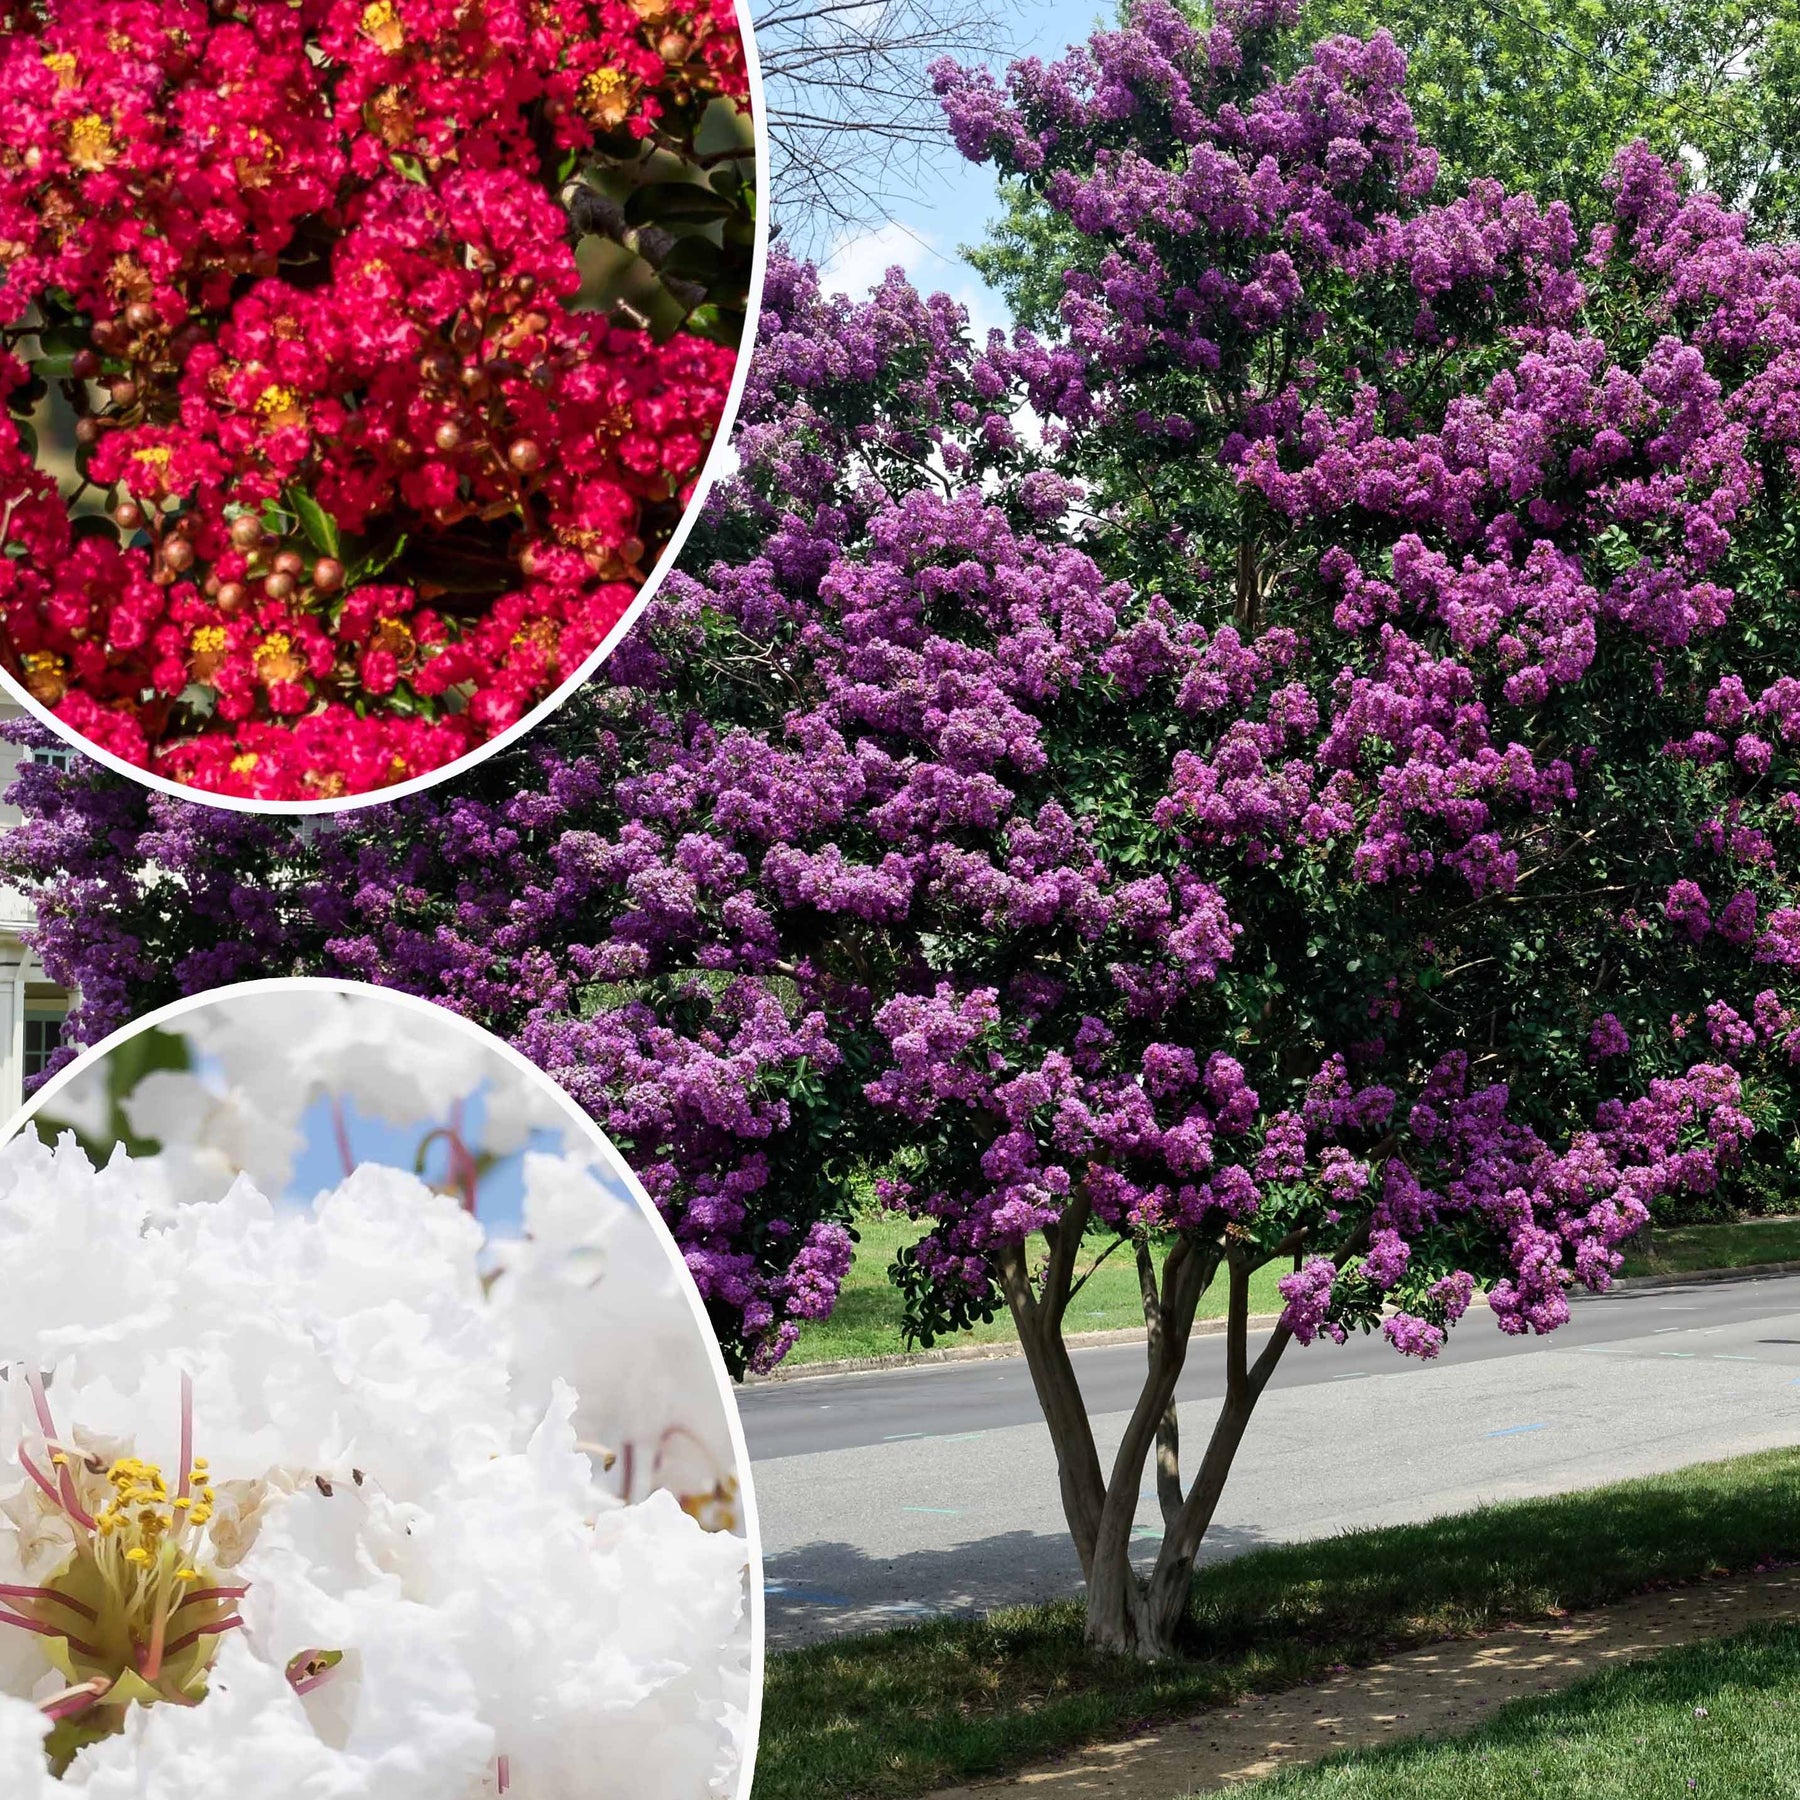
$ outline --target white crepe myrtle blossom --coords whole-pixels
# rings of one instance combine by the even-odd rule
[[[397,1169],[363,1167],[307,1210],[275,1207],[246,1179],[217,1202],[185,1204],[160,1219],[136,1167],[121,1154],[96,1172],[70,1137],[52,1151],[27,1133],[0,1150],[0,1260],[9,1272],[0,1356],[0,1795],[18,1800],[408,1800],[708,1800],[733,1795],[743,1758],[749,1660],[743,1540],[703,1529],[666,1490],[629,1504],[606,1490],[578,1437],[579,1388],[560,1378],[527,1404],[504,1313],[489,1300],[478,1270],[481,1230],[449,1200]]]
[[[689,1309],[683,1279],[632,1194],[622,1165],[610,1151],[585,1165],[577,1158],[527,1154],[522,1238],[491,1246],[501,1269],[490,1292],[508,1327],[521,1386],[534,1403],[560,1378],[572,1381],[582,1397],[576,1421],[584,1440],[603,1448],[613,1490],[631,1498],[657,1486],[671,1488],[709,1527],[732,1528],[741,1520],[726,1406],[712,1375],[708,1342]]]

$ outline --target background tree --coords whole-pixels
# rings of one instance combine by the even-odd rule
[[[1365,38],[1385,29],[1408,58],[1407,96],[1422,139],[1439,151],[1439,195],[1452,196],[1480,177],[1568,206],[1582,229],[1610,216],[1606,178],[1617,150],[1638,138],[1666,161],[1687,157],[1728,206],[1745,211],[1755,233],[1791,237],[1800,221],[1800,180],[1793,165],[1800,142],[1800,11],[1791,0],[1680,0],[1661,6],[1638,0],[1592,0],[1576,8],[1540,0],[1379,0],[1304,0],[1298,30],[1271,49],[1278,72],[1289,73],[1311,43],[1341,32]],[[1017,319],[1040,330],[1053,325],[1062,296],[1060,272],[1080,250],[1071,233],[1021,184],[1006,182],[1006,216],[970,260],[1005,295]],[[1186,16],[1205,22],[1205,8],[1190,3]]]

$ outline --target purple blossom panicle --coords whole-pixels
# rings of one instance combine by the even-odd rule
[[[961,308],[890,273],[865,299],[826,294],[815,270],[775,254],[729,480],[712,490],[689,554],[592,686],[531,737],[451,785],[302,830],[142,794],[93,769],[23,768],[4,863],[39,896],[44,967],[81,991],[71,1035],[91,1040],[161,999],[255,973],[336,972],[407,987],[499,1029],[564,1083],[629,1155],[682,1247],[734,1364],[767,1367],[835,1300],[865,1184],[923,1229],[894,1271],[920,1331],[954,1328],[997,1307],[996,1256],[1070,1219],[1097,1245],[1183,1234],[1217,1263],[1299,1262],[1281,1281],[1287,1327],[1302,1341],[1376,1328],[1403,1354],[1432,1356],[1479,1286],[1503,1331],[1553,1329],[1573,1287],[1604,1288],[1646,1217],[1791,1186],[1800,970],[1800,677],[1785,667],[1800,621],[1766,568],[1800,476],[1800,246],[1762,242],[1638,145],[1617,158],[1613,219],[1583,242],[1566,211],[1484,180],[1446,194],[1405,100],[1405,63],[1387,34],[1297,46],[1286,0],[1232,0],[1198,28],[1161,0],[1057,60],[932,74],[954,141],[1025,185],[1068,253],[1053,325],[973,339]],[[1619,1019],[1673,1018],[1682,1037],[1625,1032]]]

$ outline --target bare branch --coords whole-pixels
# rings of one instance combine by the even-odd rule
[[[843,234],[883,222],[900,201],[915,196],[934,167],[954,155],[926,71],[941,56],[983,61],[1004,57],[1012,46],[1006,22],[1014,0],[773,0],[754,20],[767,100],[771,193],[777,223],[789,245],[801,254],[818,255]]]

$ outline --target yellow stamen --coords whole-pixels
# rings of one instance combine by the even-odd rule
[[[110,124],[99,113],[88,113],[74,120],[69,127],[68,150],[71,161],[79,168],[90,170],[103,169],[113,158],[113,133]]]

